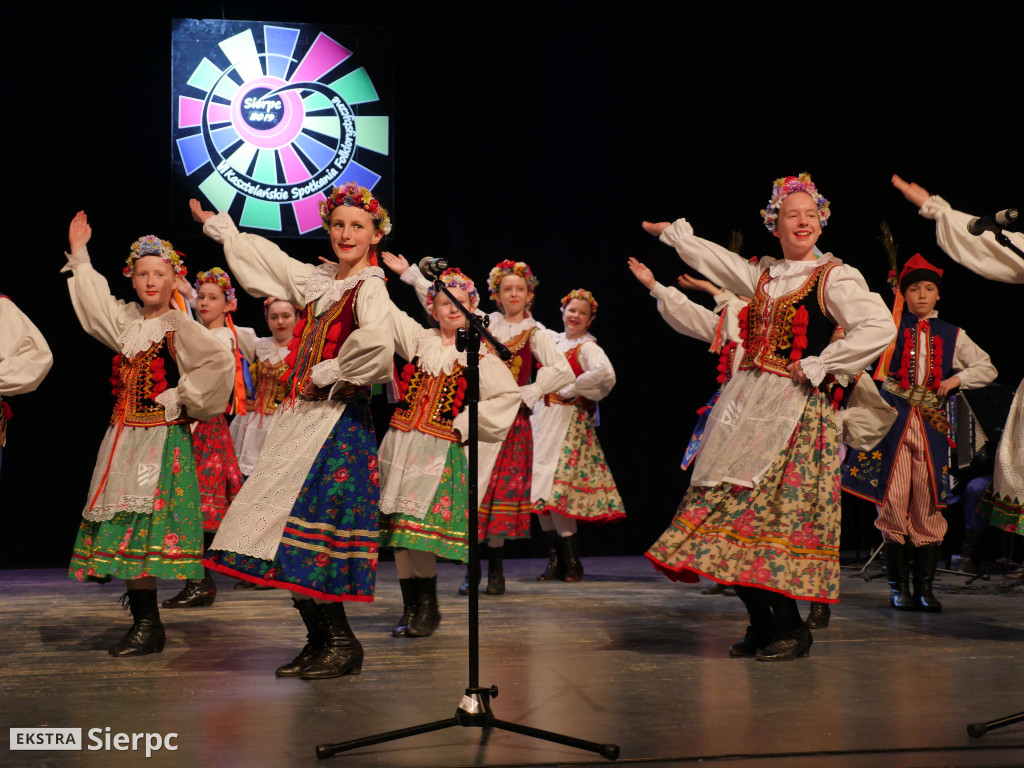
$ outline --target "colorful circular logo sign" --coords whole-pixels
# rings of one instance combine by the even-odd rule
[[[352,66],[352,52],[323,31],[302,24],[286,27],[259,23],[182,20],[175,23],[173,77],[176,84],[175,145],[182,172],[216,210],[239,210],[239,226],[300,234],[320,228],[319,204],[331,187],[352,181],[373,189],[390,168],[388,116],[365,114],[380,97],[364,66]],[[229,35],[213,43],[210,32]]]

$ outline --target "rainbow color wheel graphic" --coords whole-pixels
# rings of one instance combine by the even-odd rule
[[[382,176],[354,159],[358,149],[360,158],[373,166],[372,158],[386,158],[389,150],[389,117],[376,115],[356,115],[351,107],[378,101],[378,94],[365,68],[339,69],[353,53],[321,31],[305,52],[297,51],[300,29],[262,24],[263,52],[259,51],[251,27],[217,43],[227,62],[220,67],[205,56],[187,79],[187,93],[178,94],[176,146],[186,175],[199,174],[198,189],[217,210],[228,210],[240,194],[244,200],[239,226],[279,232],[284,229],[282,216],[292,216],[299,234],[320,228],[319,203],[332,186],[352,181],[372,189]]]

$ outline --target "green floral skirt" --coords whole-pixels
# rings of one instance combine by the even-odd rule
[[[111,520],[91,521],[83,518],[77,535],[69,568],[69,577],[81,581],[107,576],[119,579],[133,579],[150,576],[171,580],[203,578],[203,537],[201,507],[191,436],[186,425],[170,425],[164,445],[157,488],[151,513],[117,512]]]
[[[468,496],[465,453],[459,444],[452,442],[449,446],[439,485],[428,511],[423,519],[401,513],[381,516],[381,531],[383,546],[393,549],[410,549],[430,552],[443,559],[466,562],[468,558]]]

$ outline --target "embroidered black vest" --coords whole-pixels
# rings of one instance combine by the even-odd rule
[[[416,430],[436,437],[454,442],[459,441],[452,425],[461,408],[465,392],[466,384],[462,366],[456,361],[451,373],[432,376],[418,367],[418,356],[405,366],[399,383],[402,399],[390,422],[390,426],[405,432]]]
[[[829,272],[839,264],[829,262],[816,268],[798,289],[774,299],[767,295],[766,286],[771,279],[769,269],[762,271],[752,301],[739,313],[740,331],[746,350],[739,366],[740,370],[761,370],[789,378],[787,367],[790,363],[808,356],[818,355],[828,344],[836,324],[825,306],[824,290]]]
[[[125,427],[152,427],[186,423],[190,421],[183,409],[178,418],[172,421],[166,420],[164,409],[155,399],[163,391],[177,386],[179,377],[173,341],[174,332],[170,331],[147,350],[132,357],[119,354],[113,358],[113,370],[111,378],[112,392],[116,399],[110,422],[113,426],[122,420]]]

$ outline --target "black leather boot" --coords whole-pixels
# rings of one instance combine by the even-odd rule
[[[827,628],[829,624],[831,614],[830,605],[826,603],[812,602],[810,610],[806,622],[806,626],[811,629],[816,629]]]
[[[122,597],[122,605],[127,599],[127,606],[130,610],[133,618],[133,624],[124,637],[109,651],[110,655],[117,657],[138,656],[162,652],[166,638],[164,629],[160,620],[156,590],[137,590],[129,589]]]
[[[976,575],[980,574],[980,557],[978,554],[982,533],[978,531],[967,529],[962,540],[960,572]]]
[[[888,574],[888,582],[890,589],[890,605],[899,610],[914,610],[916,606],[910,591],[909,567],[907,561],[907,544],[893,542],[885,542],[884,547],[884,553]]]
[[[577,582],[582,580],[584,571],[582,564],[579,559],[578,538],[578,534],[573,534],[567,537],[558,537],[558,543],[561,548],[561,558],[563,566],[563,573],[560,579],[566,582]]]
[[[754,657],[761,649],[770,645],[774,638],[775,632],[771,609],[764,590],[750,587],[736,586],[734,590],[747,609],[750,623],[747,628],[744,637],[730,647],[729,652],[730,657]]]
[[[392,632],[393,637],[401,637],[406,635],[408,626],[416,614],[418,606],[416,583],[416,578],[399,579],[403,603],[403,612]]]
[[[416,578],[417,598],[417,613],[407,627],[406,634],[412,637],[423,637],[430,636],[437,628],[441,621],[438,605],[436,587],[437,579],[436,576],[428,578]]]
[[[330,679],[348,675],[360,675],[364,654],[363,649],[350,627],[345,613],[344,602],[332,602],[327,604],[316,604],[316,609],[321,615],[326,628],[326,638],[323,649],[310,663],[301,670],[299,677],[307,680]]]
[[[323,652],[327,637],[327,630],[322,612],[318,608],[314,600],[293,598],[293,604],[300,615],[307,630],[307,642],[297,656],[291,661],[277,668],[274,674],[278,677],[298,677],[303,670],[316,658]]]
[[[506,590],[503,572],[503,546],[494,547],[490,546],[488,549],[488,581],[485,590],[485,594],[490,595],[500,595],[504,594]]]
[[[466,568],[466,572],[462,583],[458,589],[458,594],[464,596],[469,595],[470,581],[470,566],[467,562]],[[481,542],[478,549],[480,561],[485,557],[488,548],[486,542]],[[475,577],[478,587],[481,580],[481,573],[478,564],[478,568]]]
[[[205,574],[202,580],[189,579],[183,588],[177,595],[162,602],[162,607],[166,609],[200,607],[212,605],[217,593],[217,589],[209,569],[205,569]]]
[[[792,660],[808,655],[813,639],[810,631],[800,616],[796,601],[792,598],[773,592],[768,592],[768,599],[773,615],[776,630],[775,639],[771,644],[757,653],[757,661],[785,661]]]
[[[551,530],[543,532],[544,545],[548,555],[548,562],[542,574],[538,576],[537,581],[551,581],[562,578],[564,574],[562,565],[559,554],[558,540],[559,538],[557,531]]]
[[[914,595],[914,601],[919,609],[928,612],[942,612],[942,604],[935,598],[932,589],[940,555],[940,544],[931,544],[916,548],[913,579]]]

